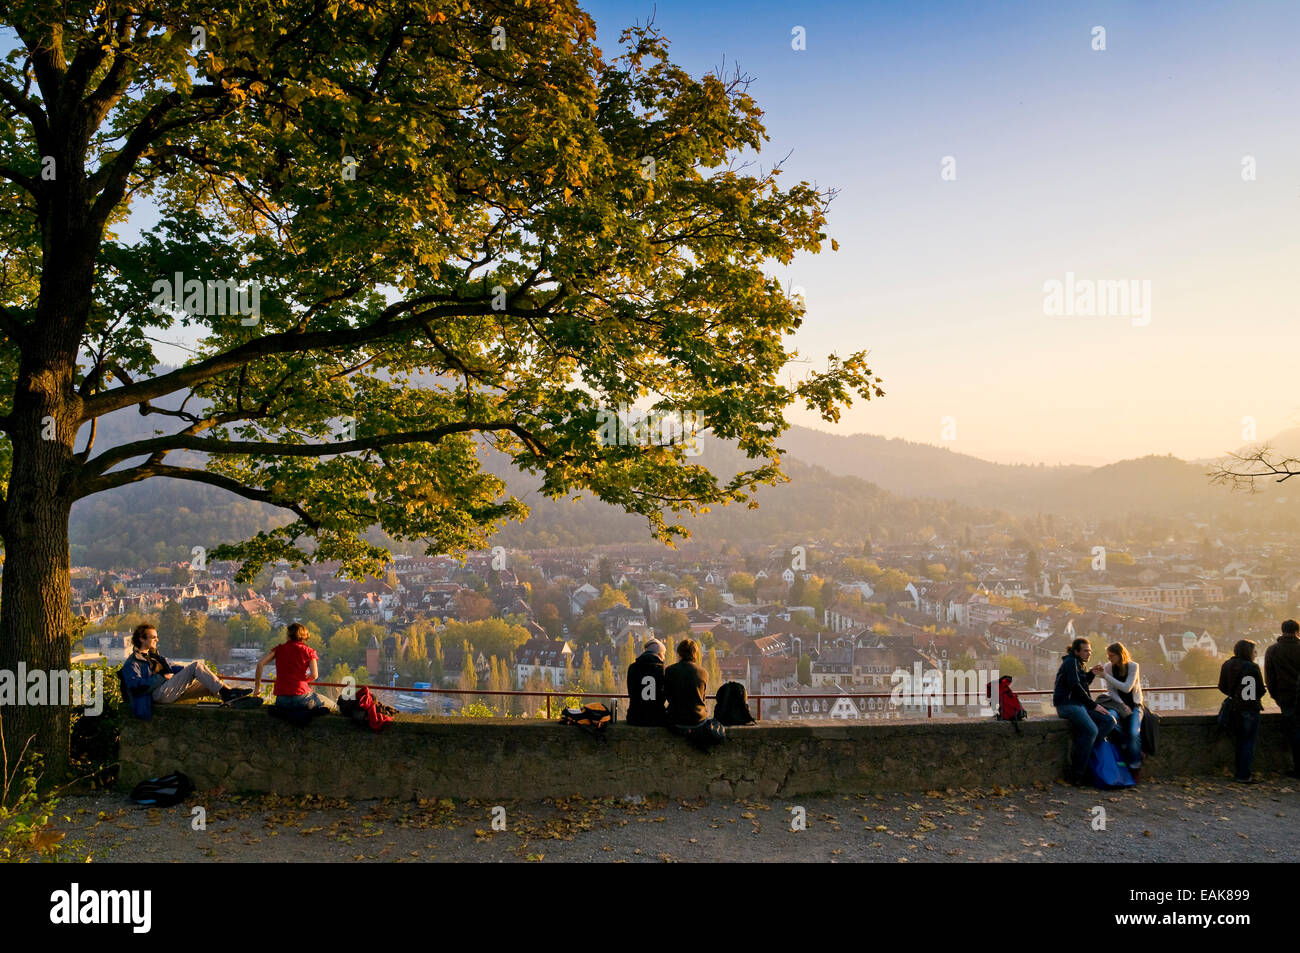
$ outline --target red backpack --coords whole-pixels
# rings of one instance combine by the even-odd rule
[[[1025,719],[1027,715],[1019,698],[1010,687],[1012,676],[1004,675],[999,678],[999,697],[995,719],[1011,721],[1016,729],[1017,733],[1021,732],[1017,721]],[[991,697],[992,684],[986,688],[986,696]]]

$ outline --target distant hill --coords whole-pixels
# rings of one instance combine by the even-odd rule
[[[995,523],[1002,514],[992,507],[944,500],[911,501],[854,476],[841,476],[786,456],[782,464],[791,482],[757,490],[758,509],[737,505],[715,508],[706,515],[678,518],[700,542],[718,539],[800,543],[822,538],[860,542],[868,532],[878,539],[895,534],[911,534],[927,526],[942,534],[966,524]],[[236,541],[292,520],[288,512],[242,498],[213,487],[165,478],[155,478],[78,501],[72,512],[70,532],[73,564],[107,567],[188,560],[193,547]],[[586,494],[580,499],[550,500],[536,492],[541,478],[517,472],[508,458],[484,446],[481,456],[487,470],[504,479],[508,492],[522,499],[532,510],[527,522],[503,526],[492,542],[520,549],[649,541],[647,522]],[[121,411],[100,422],[97,450],[150,436],[155,427],[172,423],[171,419]],[[725,478],[753,465],[735,448],[709,439],[697,461]],[[377,530],[368,536],[400,553],[422,553],[423,543],[393,541]],[[201,454],[176,454],[189,466],[201,465]]]
[[[1091,519],[1141,514],[1274,525],[1296,521],[1300,507],[1274,507],[1287,501],[1287,487],[1262,482],[1255,497],[1208,485],[1208,465],[1155,455],[1100,467],[1008,465],[990,462],[939,447],[863,434],[841,436],[795,426],[779,442],[788,452],[782,464],[791,482],[757,491],[758,508],[722,507],[684,524],[702,541],[712,539],[781,541],[819,538],[851,540],[931,528],[936,532],[959,531],[963,524],[995,523],[1005,514],[1043,513]],[[187,559],[193,547],[235,541],[290,521],[289,513],[211,487],[168,479],[153,479],[79,501],[73,508],[70,531],[73,563],[107,567]],[[485,467],[505,480],[509,491],[532,507],[526,523],[506,525],[494,542],[522,548],[646,541],[646,522],[592,498],[552,501],[535,493],[541,479],[516,472],[507,459],[484,449]],[[96,450],[177,429],[175,419],[127,410],[101,419]],[[733,448],[710,439],[697,461],[725,477],[747,467],[746,458]],[[1278,435],[1270,444],[1300,454],[1300,427]],[[419,543],[393,543],[377,532],[371,537],[408,553],[423,551]],[[168,459],[201,466],[201,454],[174,454]],[[155,402],[174,410],[178,400]]]
[[[1010,465],[990,462],[939,447],[865,434],[841,436],[795,426],[780,442],[798,459],[822,467],[835,474],[856,476],[906,496],[944,498],[970,504],[983,504],[1021,514],[1039,512],[1091,518],[1141,512],[1167,516],[1192,514],[1207,518],[1241,513],[1285,495],[1285,488],[1261,480],[1256,496],[1209,485],[1207,462],[1192,463],[1170,456],[1148,456],[1099,467]],[[1278,447],[1285,438],[1300,456],[1300,428],[1277,435]]]

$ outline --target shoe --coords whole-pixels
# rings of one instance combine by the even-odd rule
[[[1243,778],[1234,778],[1234,783],[1245,784],[1255,784],[1257,783],[1255,779],[1251,778],[1241,779]]]
[[[252,694],[252,689],[242,688],[231,688],[227,687],[221,689],[219,695],[223,703],[228,703],[237,698],[244,697]]]
[[[1141,781],[1140,780],[1141,768],[1129,768],[1129,772],[1135,784]]]
[[[265,702],[261,697],[250,694],[238,697],[233,699],[228,703],[229,707],[236,709],[244,709],[261,707]]]

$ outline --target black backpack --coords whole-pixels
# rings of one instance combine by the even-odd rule
[[[718,690],[715,701],[714,718],[724,726],[748,725],[756,723],[747,704],[747,693],[745,687],[740,682],[730,681],[723,684]]]
[[[726,741],[727,735],[727,728],[715,718],[709,718],[695,726],[669,726],[674,733],[684,736],[693,746],[702,751],[706,751]]]
[[[330,714],[330,709],[323,706],[311,708],[305,708],[294,706],[287,706],[272,705],[266,707],[271,716],[284,721],[296,727],[305,727],[313,720],[318,717]]]
[[[143,781],[137,784],[130,793],[129,798],[132,802],[144,806],[166,807],[180,803],[194,790],[194,786],[187,776],[178,771],[164,776]]]
[[[577,725],[594,736],[603,736],[605,729],[616,721],[617,711],[617,702],[613,702],[613,710],[600,702],[585,705],[581,708],[567,708],[562,711],[559,720],[561,724],[572,725]]]

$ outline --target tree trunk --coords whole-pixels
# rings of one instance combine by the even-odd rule
[[[0,531],[5,547],[3,582],[0,591],[0,669],[17,674],[20,662],[28,672],[39,669],[48,672],[69,669],[73,619],[70,602],[70,566],[68,534],[71,493],[66,483],[79,408],[68,400],[71,366],[55,360],[38,369],[28,365],[19,370],[10,435],[13,450],[9,489]],[[44,705],[5,706],[0,715],[8,771],[13,771],[21,751],[38,752],[45,758],[44,784],[62,784],[67,768],[70,712],[48,696]]]
[[[0,669],[16,673],[20,662],[28,669],[63,670],[69,668],[73,619],[70,602],[69,513],[76,493],[74,447],[83,405],[76,389],[77,359],[92,300],[103,222],[94,216],[85,170],[85,151],[93,129],[86,128],[87,113],[74,105],[54,103],[49,106],[49,138],[56,176],[44,184],[38,205],[41,223],[42,255],[39,298],[34,321],[26,326],[7,429],[12,449],[8,491],[0,524],[5,550],[4,579],[0,588]],[[70,709],[48,704],[37,706],[16,706],[0,711],[0,729],[10,772],[24,746],[45,756],[44,784],[62,784],[68,763]]]

